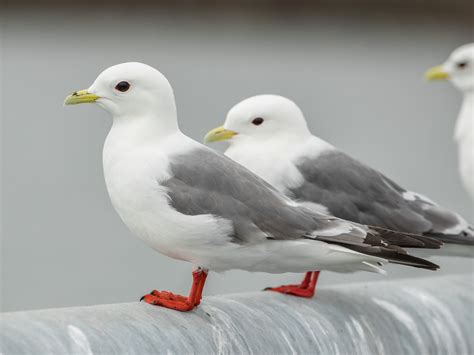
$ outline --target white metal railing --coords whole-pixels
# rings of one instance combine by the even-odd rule
[[[204,298],[200,307],[190,313],[182,313],[142,303],[131,303],[7,313],[1,316],[0,349],[1,354],[241,354],[417,354],[450,354],[457,355],[474,353],[474,303],[472,274],[354,284],[319,289],[314,299],[304,299],[268,292],[237,294]]]

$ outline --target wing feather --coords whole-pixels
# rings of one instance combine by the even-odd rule
[[[250,243],[259,241],[262,235],[267,239],[285,240],[302,238],[318,240],[343,246],[358,252],[381,257],[393,262],[432,269],[434,264],[407,256],[402,246],[433,248],[439,248],[442,243],[433,241],[429,238],[390,231],[380,228],[374,228],[318,213],[300,205],[282,195],[271,186],[242,166],[213,151],[204,147],[171,158],[171,178],[162,183],[168,190],[171,205],[181,213],[191,215],[209,214],[230,220],[234,228],[233,243]]]
[[[447,242],[469,244],[474,244],[474,231],[462,217],[436,204],[420,194],[413,193],[404,189],[380,173],[337,150],[330,150],[314,158],[300,158],[294,163],[305,179],[300,186],[289,190],[293,197],[299,200],[314,202],[324,205],[334,216],[359,223],[382,227],[393,230],[438,238]]]

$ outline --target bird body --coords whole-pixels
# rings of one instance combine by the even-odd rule
[[[163,254],[173,258],[187,261],[213,271],[221,271],[236,269],[274,273],[295,272],[304,272],[311,269],[328,269],[338,271],[353,271],[357,270],[380,271],[375,265],[386,261],[381,258],[364,255],[339,246],[307,239],[289,240],[267,240],[260,230],[256,229],[254,235],[246,237],[252,241],[245,244],[231,240],[234,229],[231,221],[211,214],[190,215],[181,213],[172,207],[166,182],[172,177],[171,163],[172,157],[195,153],[218,155],[179,132],[164,138],[149,142],[134,138],[143,136],[132,132],[143,130],[148,134],[151,125],[134,120],[115,122],[104,144],[103,158],[105,181],[113,206],[129,229],[149,246]],[[281,204],[292,203],[283,198]],[[348,231],[353,226],[347,226]]]
[[[210,132],[206,139],[212,141],[214,135],[227,136],[223,132],[230,131],[229,147],[224,154],[248,168],[289,197],[315,210],[359,223],[438,238],[446,242],[466,244],[474,244],[474,230],[461,216],[438,205],[423,195],[404,189],[386,176],[351,157],[320,138],[311,134],[308,128],[303,114],[296,104],[287,98],[275,95],[259,95],[244,100],[233,107],[229,112],[224,126]],[[260,118],[258,126],[252,124],[254,117]]]
[[[462,46],[453,51],[447,60],[441,65],[432,68],[427,71],[425,75],[428,80],[449,80],[463,95],[463,100],[461,108],[459,112],[455,128],[454,138],[458,146],[459,171],[462,183],[473,201],[474,201],[474,43],[470,43]]]
[[[474,88],[473,90],[464,94],[463,102],[458,117],[455,129],[455,139],[458,145],[459,169],[461,178],[464,185],[472,200],[474,201]]]
[[[210,221],[208,217],[204,217],[202,223],[179,213],[170,207],[166,189],[160,184],[170,178],[169,165],[169,158],[165,153],[170,144],[175,148],[184,147],[180,138],[180,145],[173,144],[173,140],[178,140],[178,134],[153,142],[132,141],[138,136],[132,136],[128,134],[132,129],[141,127],[129,127],[138,125],[136,120],[125,123],[114,124],[106,139],[103,151],[103,162],[105,182],[112,203],[115,209],[129,229],[152,248],[168,256],[178,259],[191,261],[192,257],[186,254],[186,247],[192,248],[193,241],[206,236],[208,231],[203,231],[201,226],[206,226]],[[175,225],[180,225],[179,231]]]
[[[389,262],[433,270],[439,267],[428,261],[408,255],[402,247],[439,248],[441,243],[425,237],[400,233],[350,222],[316,211],[290,199],[241,165],[184,135],[179,129],[173,91],[168,81],[158,70],[141,63],[124,63],[105,70],[87,90],[78,91],[66,98],[65,104],[94,102],[113,116],[113,124],[104,144],[103,163],[106,184],[112,204],[123,221],[133,233],[154,249],[172,258],[188,261],[194,265],[193,284],[188,297],[155,290],[142,298],[148,303],[188,312],[199,304],[208,270],[221,271],[236,269],[273,273],[304,272],[311,270],[329,270],[343,272],[363,271],[382,272],[381,266]],[[283,287],[283,292],[309,297],[314,293],[318,272],[311,272],[299,287]]]

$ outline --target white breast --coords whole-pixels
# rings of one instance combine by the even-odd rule
[[[474,200],[474,96],[465,97],[456,125],[455,138],[458,144],[459,166],[460,174],[463,184],[473,200]]]
[[[174,258],[188,261],[199,264],[200,248],[210,242],[215,246],[227,242],[226,236],[231,234],[232,227],[228,221],[215,218],[210,215],[189,216],[181,214],[171,207],[166,188],[160,184],[170,178],[170,162],[169,157],[166,153],[170,146],[179,149],[185,149],[187,140],[182,140],[179,136],[171,137],[165,141],[142,144],[130,144],[130,138],[124,136],[120,130],[112,128],[104,145],[103,159],[105,182],[113,205],[123,221],[133,233],[154,249],[166,255]]]

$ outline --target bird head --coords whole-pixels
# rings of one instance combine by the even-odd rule
[[[142,63],[134,62],[120,64],[110,67],[102,72],[88,89],[74,92],[65,99],[64,105],[72,105],[84,103],[94,103],[111,113],[114,118],[121,118],[130,119],[141,116],[155,116],[162,112],[170,111],[175,113],[175,102],[172,88],[165,76],[152,67]]]
[[[281,96],[273,95],[258,95],[246,99],[232,107],[228,113],[223,126],[215,128],[207,133],[204,139],[206,143],[220,141],[228,140],[231,144],[243,140],[252,142],[273,140],[275,139],[283,141],[291,137],[301,137],[309,134],[306,121],[300,108],[291,100]]]
[[[456,88],[463,92],[471,91],[474,90],[474,43],[470,43],[462,46],[453,51],[449,58],[441,65],[431,68],[425,73],[425,77],[429,80],[450,80]]]

